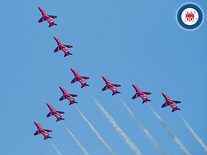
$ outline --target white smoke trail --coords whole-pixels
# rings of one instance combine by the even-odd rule
[[[149,106],[159,120],[160,122],[168,133],[173,139],[180,148],[182,152],[183,150],[183,153],[187,155],[191,155],[188,151],[183,145],[181,141],[174,135],[170,129],[163,121],[159,116],[149,104]]]
[[[120,135],[121,136],[124,141],[125,139],[125,143],[128,144],[132,151],[134,151],[136,155],[140,155],[142,154],[139,150],[135,145],[122,130],[114,120],[101,105],[95,98],[95,97],[92,96],[97,105],[105,116],[116,130]]]
[[[85,155],[90,155],[88,153],[82,146],[76,138],[65,125],[64,122],[63,124],[72,137],[74,140],[78,145],[81,149]]]
[[[164,155],[168,155],[167,154],[156,141],[150,134],[148,130],[144,127],[138,119],[132,112],[120,97],[119,98],[129,112],[134,119],[138,124],[139,126],[144,132],[151,141],[153,144],[154,142],[155,147]]]
[[[181,118],[189,130],[193,135],[194,137],[202,147],[207,154],[207,148],[200,138],[198,136],[193,130],[187,123],[181,115],[180,116]]]
[[[83,118],[92,130],[96,135],[98,138],[108,150],[112,155],[117,155],[115,153],[111,148],[105,141],[102,137],[95,129],[92,125],[87,119],[81,112],[77,107],[76,107],[79,112]]]
[[[52,142],[50,142],[55,149],[59,155],[62,155]]]

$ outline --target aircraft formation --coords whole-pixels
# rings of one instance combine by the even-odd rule
[[[54,51],[55,53],[61,50],[64,52],[64,57],[71,55],[73,54],[67,49],[74,47],[71,45],[64,45],[58,38],[54,37],[54,38],[58,45],[55,49]],[[42,8],[38,7],[38,8],[42,14],[42,16],[39,20],[38,22],[40,23],[46,20],[49,24],[49,29],[51,26],[58,25],[54,22],[53,18],[57,18],[57,16],[52,15],[48,15]],[[119,93],[119,94],[122,93],[118,91],[117,87],[121,87],[121,85],[117,84],[112,84],[108,79],[103,76],[102,75],[103,80],[104,80],[106,85],[102,88],[102,91],[109,89],[112,91],[112,96]],[[136,92],[134,96],[133,94],[132,100],[138,97],[142,98],[142,104],[148,101],[150,101],[146,95],[150,95],[152,93],[148,92],[144,92],[139,89],[136,85],[132,84],[132,85]],[[176,104],[181,103],[181,101],[171,100],[167,95],[162,92],[162,94],[164,97],[166,101],[165,102],[161,107],[163,108],[167,106],[171,106],[172,108],[172,112],[180,110],[182,110],[178,108]],[[80,76],[78,72],[71,68],[71,70],[74,75],[74,77],[71,82],[72,83],[79,81],[81,85],[81,88],[88,86],[89,86],[85,80],[90,78],[85,76]],[[59,86],[59,87],[63,94],[60,98],[59,101],[66,99],[69,101],[69,105],[79,102],[74,101],[76,100],[73,98],[79,96],[75,94],[69,94],[63,87]],[[57,118],[56,122],[60,121],[65,119],[60,115],[65,113],[64,112],[55,110],[56,109],[49,104],[47,103],[45,104],[49,107],[50,111],[46,116],[49,117],[53,115]],[[52,130],[45,129],[36,122],[34,120],[34,124],[37,126],[37,130],[34,134],[35,136],[39,134],[41,134],[44,136],[44,140],[53,137],[50,137],[48,132],[52,132]]]

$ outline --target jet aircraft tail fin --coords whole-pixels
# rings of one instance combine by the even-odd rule
[[[47,137],[44,137],[44,140],[49,138],[53,138],[48,135]]]
[[[49,27],[53,26],[53,25],[57,25],[57,24],[53,22],[52,24],[49,25]],[[54,24],[52,25],[52,24]]]
[[[116,91],[116,93],[113,92],[112,96],[118,93],[121,94],[121,92]]]
[[[68,56],[69,55],[73,55],[73,54],[68,52],[66,53],[65,53],[64,57]]]
[[[61,120],[66,120],[64,118],[60,117],[60,120],[58,119],[57,118],[56,122],[60,121]]]
[[[152,100],[147,99],[147,101],[143,100],[142,104],[148,101],[150,101]]]
[[[117,92],[119,91],[116,92],[121,94],[121,92]]]
[[[176,111],[177,110],[182,110],[180,109],[176,107]],[[172,111],[173,113],[175,111],[174,107]]]
[[[81,88],[85,87],[86,86],[91,86],[85,83],[83,84],[82,84]]]

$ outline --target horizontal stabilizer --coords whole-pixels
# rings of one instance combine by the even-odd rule
[[[60,121],[61,120],[66,120],[64,118],[60,117],[60,120],[58,119],[57,118],[56,122]]]
[[[81,88],[86,87],[84,86],[89,86],[89,85],[85,83],[83,84],[82,84]]]
[[[47,137],[44,137],[44,140],[49,138],[53,138],[48,135]]]
[[[74,55],[72,53],[66,52],[64,56],[65,57],[70,55]],[[68,51],[69,51],[69,50],[68,49]]]
[[[79,103],[75,101],[72,102],[71,101],[69,105],[76,103]]]
[[[136,93],[132,98],[133,99],[137,98],[138,97],[140,96]]]
[[[141,92],[146,95],[150,95],[152,93],[148,92]]]
[[[54,25],[58,25],[56,23],[52,22],[52,24],[49,24],[49,28],[50,27]]]
[[[118,93],[122,94],[121,93],[121,92],[116,91],[116,93],[113,92],[112,96]]]
[[[142,104],[148,101],[150,101],[152,100],[147,99],[147,101],[143,100]]]

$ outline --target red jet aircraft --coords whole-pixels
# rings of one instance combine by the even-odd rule
[[[64,114],[64,112],[60,111],[56,111],[50,104],[46,103],[50,110],[50,112],[45,116],[49,117],[53,115],[57,118],[56,122],[58,121],[65,120],[63,119],[61,114]]]
[[[52,15],[48,15],[44,10],[39,7],[38,8],[42,14],[42,16],[39,20],[38,22],[40,23],[46,20],[48,21],[49,25],[49,27],[54,26],[52,25],[58,25],[56,24],[55,24],[53,20],[51,19],[53,18],[57,18],[57,16]]]
[[[65,89],[60,86],[59,87],[63,93],[63,96],[58,100],[61,101],[67,98],[69,100],[70,104],[69,105],[76,103],[78,102],[74,101],[75,99],[72,97],[77,97],[78,95],[73,94],[69,94]]]
[[[52,130],[44,129],[36,122],[34,120],[34,124],[37,126],[38,130],[34,133],[35,136],[39,134],[42,134],[44,136],[44,140],[49,138],[53,138],[49,136],[48,132],[52,132]]]
[[[138,97],[141,97],[143,100],[142,104],[145,102],[150,101],[152,101],[148,99],[147,96],[144,95],[149,95],[152,93],[148,92],[142,92],[136,85],[132,84],[132,85],[136,91],[136,94],[131,98],[134,99]]]
[[[112,95],[119,93],[121,92],[118,92],[116,87],[120,87],[122,85],[116,84],[111,84],[111,82],[103,76],[102,77],[106,84],[107,85],[103,87],[102,90],[103,91],[108,90],[106,89],[111,89],[113,93]]]
[[[77,82],[75,81],[79,81],[81,84],[81,88],[86,87],[84,86],[89,86],[89,85],[85,83],[87,82],[83,80],[85,79],[89,79],[89,77],[81,76],[73,69],[71,67],[71,70],[73,73],[75,77],[71,82],[72,83]]]
[[[161,107],[163,108],[169,105],[172,107],[172,112],[179,110],[182,110],[176,107],[178,106],[175,104],[181,103],[181,101],[171,100],[167,95],[162,92],[162,94],[164,97],[166,101]]]
[[[61,50],[65,53],[64,57],[69,56],[67,55],[71,55],[73,54],[68,52],[70,51],[66,48],[71,48],[74,46],[70,45],[64,45],[58,38],[54,37],[54,38],[56,41],[58,45],[57,48],[55,48],[54,52],[59,52],[57,51]]]

